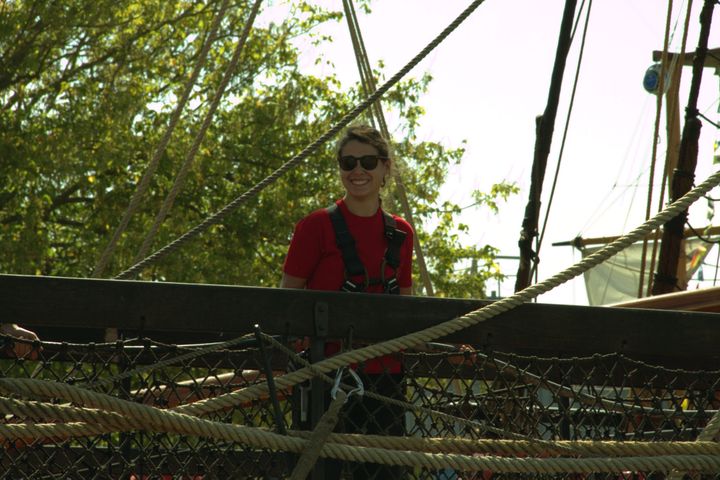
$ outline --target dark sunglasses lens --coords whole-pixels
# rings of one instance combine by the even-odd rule
[[[359,161],[363,169],[368,170],[373,170],[378,166],[379,157],[375,155],[368,155],[361,157],[356,157],[348,155],[349,156],[343,156],[339,158],[339,162],[340,168],[346,171],[352,171],[356,166]]]
[[[377,167],[379,158],[377,156],[371,155],[373,156],[363,156],[360,160],[362,168],[366,170],[372,170],[376,168]]]
[[[357,158],[356,158],[352,156],[344,156],[339,158],[339,162],[340,168],[346,171],[352,171],[355,167],[357,164]]]

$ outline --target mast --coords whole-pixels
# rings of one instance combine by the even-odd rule
[[[688,103],[686,108],[685,121],[681,140],[678,164],[672,179],[672,202],[686,194],[692,186],[697,162],[698,144],[701,127],[701,123],[698,117],[697,104],[703,68],[704,68],[713,10],[716,0],[705,0],[700,17],[701,26],[697,49],[693,61],[693,72]],[[652,291],[653,295],[673,292],[680,288],[678,284],[677,269],[683,238],[683,232],[688,214],[686,210],[664,224],[657,271],[655,275]]]
[[[571,43],[572,26],[577,0],[566,0],[563,14],[547,103],[544,113],[536,118],[536,138],[529,196],[524,217],[519,241],[520,259],[515,287],[516,292],[522,290],[530,285],[532,267],[531,262],[537,263],[537,256],[532,247],[532,243],[538,234],[538,221],[540,210],[540,201],[547,162],[549,155],[565,66]]]

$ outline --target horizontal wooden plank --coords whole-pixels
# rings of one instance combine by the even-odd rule
[[[352,327],[354,338],[377,342],[435,325],[486,305],[487,301],[340,293],[233,286],[0,275],[0,319],[35,327],[101,329],[114,326],[129,332],[163,332],[195,335],[220,334],[228,338],[250,332],[255,323],[259,323],[265,332],[273,334],[313,335],[315,330],[316,305],[325,304],[327,311],[329,337],[346,337]],[[600,353],[623,352],[635,358],[678,368],[716,368],[720,357],[717,341],[720,336],[720,314],[542,304],[526,304],[490,320],[439,340],[456,343],[470,343],[484,348],[538,356],[584,356]]]

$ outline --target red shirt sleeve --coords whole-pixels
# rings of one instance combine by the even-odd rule
[[[398,279],[398,285],[403,288],[407,288],[412,287],[412,269],[413,245],[413,238],[414,232],[409,223],[399,217],[395,217],[399,228],[405,231],[407,234],[401,249],[401,266]]]
[[[320,223],[321,218],[319,212],[315,212],[297,222],[284,264],[283,270],[286,274],[303,279],[308,279],[312,274],[321,257],[322,239],[322,229]]]

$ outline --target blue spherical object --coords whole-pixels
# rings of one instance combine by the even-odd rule
[[[659,88],[660,79],[661,71],[661,63],[655,63],[649,67],[646,71],[644,75],[643,82],[643,86],[646,91],[653,94],[658,94]],[[666,91],[669,85],[669,77],[666,73],[665,80],[663,87],[663,90]]]

